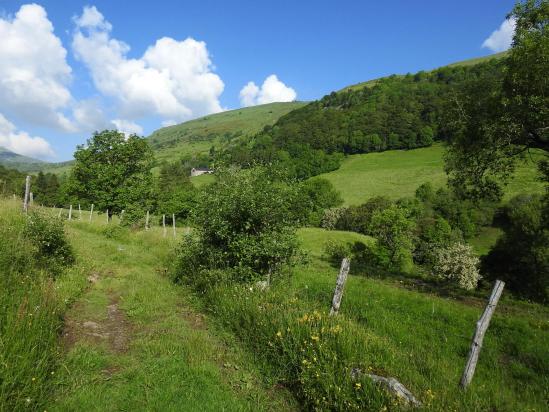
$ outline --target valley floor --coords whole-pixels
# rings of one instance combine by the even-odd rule
[[[172,245],[158,233],[150,232],[106,237],[101,227],[73,221],[69,226],[70,239],[81,262],[91,268],[88,279],[90,286],[67,312],[62,337],[65,359],[57,377],[59,390],[49,410],[80,410],[91,411],[150,410],[167,411],[171,410],[230,411],[253,410],[292,410],[295,403],[286,391],[271,386],[261,377],[249,355],[239,350],[231,337],[209,325],[206,318],[192,309],[192,299],[163,275],[162,259]]]

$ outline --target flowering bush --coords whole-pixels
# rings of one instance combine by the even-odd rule
[[[343,214],[347,208],[339,207],[333,208],[325,209],[323,217],[322,217],[320,226],[325,229],[330,230],[334,230],[340,218]]]
[[[473,252],[471,246],[457,242],[447,247],[436,249],[434,252],[434,262],[433,269],[437,277],[455,283],[460,287],[469,290],[476,289],[480,276],[478,269],[479,259]]]

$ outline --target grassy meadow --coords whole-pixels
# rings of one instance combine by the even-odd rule
[[[178,227],[175,240],[170,227],[166,239],[156,221],[150,231],[122,229],[116,219],[108,224],[104,214],[94,213],[91,224],[86,211],[80,220],[76,210],[72,221],[65,221],[66,235],[76,255],[76,263],[57,277],[23,278],[17,293],[0,293],[4,308],[12,308],[12,322],[2,324],[1,410],[140,410],[153,406],[158,410],[290,410],[309,409],[352,410],[368,404],[368,410],[399,410],[402,406],[365,378],[354,381],[349,376],[350,367],[399,379],[423,404],[422,410],[443,411],[482,410],[545,410],[549,382],[548,309],[540,305],[514,301],[505,292],[489,327],[472,386],[465,392],[457,388],[476,322],[483,309],[488,290],[457,296],[428,293],[418,285],[395,278],[380,278],[351,270],[338,317],[327,317],[338,270],[325,259],[323,251],[326,240],[371,242],[371,238],[356,233],[309,228],[299,229],[298,236],[306,256],[290,277],[277,282],[267,292],[249,286],[221,286],[198,297],[189,288],[173,284],[168,276],[175,248],[188,228]],[[14,239],[24,221],[18,202],[2,201],[2,237]],[[6,243],[3,250],[19,250],[20,243]],[[60,210],[43,211],[56,219]],[[0,259],[4,269],[9,260]]]
[[[366,379],[352,380],[349,371],[354,368],[398,379],[422,402],[421,410],[444,411],[514,411],[521,410],[540,411],[545,409],[549,379],[549,350],[544,343],[549,337],[547,308],[539,305],[514,302],[505,292],[488,331],[472,385],[464,392],[458,385],[465,363],[476,322],[482,313],[489,290],[482,290],[476,295],[442,296],[422,291],[420,287],[393,278],[383,279],[364,273],[351,273],[346,286],[340,313],[336,318],[328,316],[338,268],[330,265],[322,255],[324,243],[329,239],[339,241],[370,241],[367,237],[353,233],[307,228],[298,230],[303,249],[308,253],[307,263],[296,268],[292,278],[275,284],[268,292],[236,286],[220,286],[205,294],[212,315],[238,336],[243,344],[267,363],[283,385],[291,388],[307,410],[399,410],[404,407]]]
[[[385,196],[391,199],[396,199],[406,196],[413,196],[418,186],[426,182],[431,182],[435,188],[445,186],[447,179],[444,170],[444,162],[443,157],[445,149],[443,145],[439,143],[430,147],[411,150],[392,150],[383,152],[354,155],[348,156],[338,170],[324,174],[320,176],[329,180],[341,193],[345,205],[358,205],[375,196]],[[543,192],[543,184],[537,180],[538,176],[536,166],[540,153],[533,151],[532,158],[528,157],[517,167],[516,174],[507,187],[505,193],[505,200],[521,192]]]

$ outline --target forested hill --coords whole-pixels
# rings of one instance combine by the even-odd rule
[[[266,162],[281,161],[301,179],[337,168],[342,154],[366,153],[394,149],[409,149],[428,146],[436,140],[446,140],[451,132],[452,119],[448,115],[454,111],[457,96],[466,93],[468,83],[483,78],[500,77],[502,72],[502,59],[492,59],[475,65],[457,65],[444,67],[430,72],[420,72],[403,76],[394,75],[377,81],[374,86],[335,92],[283,116],[271,127],[267,127],[255,136],[251,144],[229,147],[224,156],[228,161],[244,164],[255,161]]]

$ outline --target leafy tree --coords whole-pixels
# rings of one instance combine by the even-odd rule
[[[516,18],[516,29],[509,55],[504,61],[504,70],[487,71],[483,75],[468,82],[461,92],[455,94],[453,109],[453,121],[450,122],[453,136],[450,149],[446,159],[446,168],[449,175],[449,181],[459,195],[476,199],[482,198],[501,199],[502,187],[512,175],[517,161],[526,150],[536,147],[547,152],[549,148],[549,83],[546,76],[549,71],[549,2],[545,0],[529,0],[516,5],[509,17]]]
[[[159,213],[168,215],[168,220],[171,221],[173,213],[178,219],[186,219],[190,213],[195,204],[197,193],[189,178],[189,169],[181,162],[165,163],[161,166],[157,186],[157,208]]]
[[[483,260],[483,271],[489,279],[500,279],[505,280],[510,290],[521,296],[547,303],[549,299],[549,198],[536,195],[519,195],[511,200],[505,209],[503,215],[503,223],[504,234],[498,240],[495,246]]]
[[[108,210],[109,218],[125,209],[128,222],[142,215],[144,211],[151,202],[151,192],[153,185],[151,170],[153,163],[153,154],[146,139],[133,135],[126,138],[123,133],[113,130],[106,130],[99,133],[95,132],[92,138],[87,140],[87,144],[78,146],[74,156],[75,163],[68,181],[68,193],[81,201],[89,204],[94,203],[97,210]]]
[[[32,185],[33,187],[33,193],[35,201],[40,203],[46,206],[54,206],[59,204],[60,196],[60,184],[57,175],[50,173],[45,174],[41,171],[40,171]]]
[[[414,221],[409,218],[405,209],[396,205],[392,205],[382,210],[375,211],[372,216],[370,226],[370,232],[378,241],[378,245],[386,250],[388,254],[390,262],[394,269],[403,270],[407,270],[411,264],[412,260],[413,236],[413,231],[415,227]]]

